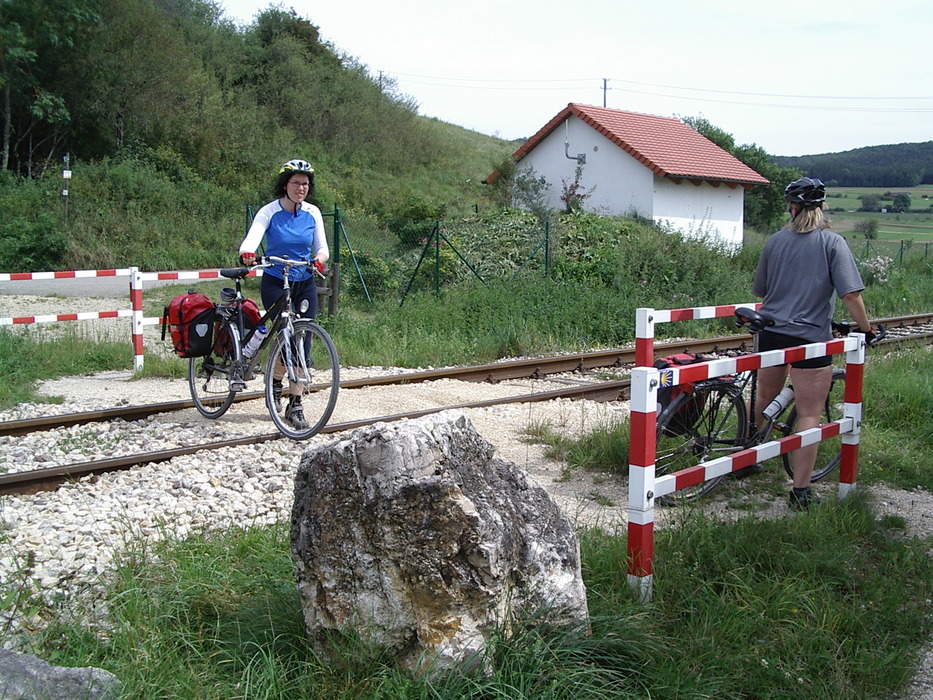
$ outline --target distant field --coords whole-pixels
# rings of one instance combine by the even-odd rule
[[[843,209],[843,212],[835,211],[829,214],[834,230],[850,239],[862,240],[863,236],[854,233],[855,224],[860,220],[875,219],[879,222],[877,241],[933,241],[933,185],[924,185],[911,188],[827,188],[827,209]],[[888,192],[910,194],[912,212],[906,213],[870,213],[857,211],[861,205],[860,198],[867,194],[883,195]],[[882,205],[891,203],[882,201]],[[920,209],[921,213],[913,213]]]

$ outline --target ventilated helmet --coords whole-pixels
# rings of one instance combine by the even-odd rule
[[[289,173],[304,173],[309,175],[314,173],[314,168],[307,161],[300,159],[292,159],[285,163],[280,170],[280,174],[288,172]]]
[[[825,200],[825,187],[821,180],[814,178],[804,177],[789,184],[786,188],[784,193],[784,197],[787,202],[795,204],[800,204],[806,207],[813,207],[818,205]]]

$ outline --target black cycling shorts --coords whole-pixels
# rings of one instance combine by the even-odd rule
[[[762,352],[804,345],[815,342],[767,330],[763,330],[758,335],[758,352]],[[832,355],[824,357],[807,359],[790,363],[793,368],[813,369],[832,366]]]

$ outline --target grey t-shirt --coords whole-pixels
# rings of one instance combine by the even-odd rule
[[[810,342],[819,342],[832,338],[831,323],[835,302],[835,295],[842,296],[865,288],[850,250],[844,239],[834,232],[822,229],[801,233],[785,228],[771,236],[761,254],[754,282],[753,291],[755,295],[763,298],[762,313],[775,319],[774,331],[797,337]]]

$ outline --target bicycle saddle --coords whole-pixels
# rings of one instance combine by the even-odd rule
[[[745,307],[740,307],[735,310],[736,322],[736,327],[741,327],[747,325],[752,333],[757,333],[767,327],[771,327],[775,325],[775,321],[763,315],[752,309]]]
[[[219,274],[224,277],[230,279],[244,279],[248,274],[251,268],[245,267],[240,267],[236,268],[223,268],[219,270]]]

